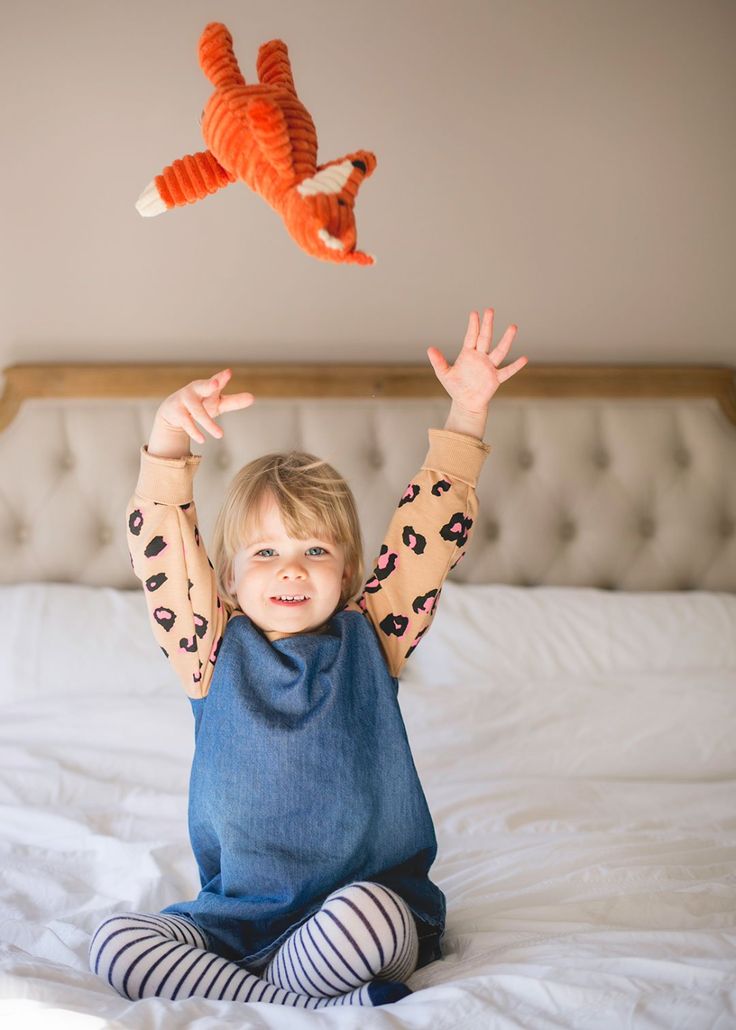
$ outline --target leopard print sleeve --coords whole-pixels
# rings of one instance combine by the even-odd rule
[[[134,574],[142,583],[154,637],[172,666],[189,698],[201,698],[207,694],[228,615],[217,593],[214,570],[201,539],[193,496],[193,477],[200,460],[199,456],[168,459],[150,455],[143,446],[139,480],[126,512],[129,553]]]
[[[448,430],[430,429],[428,454],[419,472],[414,476],[400,499],[371,574],[364,585],[362,594],[346,607],[360,610],[371,620],[386,657],[391,675],[398,677],[404,664],[430,627],[445,578],[464,556],[477,515],[478,501],[475,489],[480,470],[491,447],[478,439]]]

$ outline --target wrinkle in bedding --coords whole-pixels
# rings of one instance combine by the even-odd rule
[[[726,643],[714,655],[710,625],[736,627],[736,599],[724,595],[688,596],[686,608],[662,596],[666,624],[689,634],[677,653],[646,655],[647,619],[663,621],[653,598],[636,610],[637,668],[591,672],[591,666],[545,669],[546,633],[581,609],[581,596],[529,594],[504,588],[471,598],[455,586],[423,646],[432,666],[409,663],[398,695],[437,832],[439,848],[434,872],[449,902],[444,958],[417,971],[408,982],[414,993],[397,1004],[374,1010],[305,1012],[266,1005],[248,1006],[249,1027],[474,1028],[722,1028],[736,1026],[736,761],[730,735],[736,713],[736,664]],[[66,689],[58,668],[24,697],[22,678],[3,683],[0,758],[0,1021],[3,1025],[167,1027],[243,1027],[243,1013],[231,1004],[202,1000],[129,1002],[106,989],[86,967],[88,937],[105,915],[126,909],[156,911],[196,890],[197,872],[186,833],[187,783],[193,744],[190,709],[158,655],[133,654],[128,671],[134,677],[147,669],[148,682],[124,693],[93,674]],[[27,586],[0,590],[0,616],[16,605],[40,607],[28,624],[42,634],[44,619],[95,605],[99,620],[106,596],[88,588]],[[532,651],[537,633],[544,653],[521,655],[510,677],[492,663],[497,640],[524,618]],[[600,644],[598,627],[605,622],[614,637],[632,616],[609,607],[581,624],[578,654]],[[146,622],[136,599],[114,595],[114,612],[128,622],[115,633],[133,639]],[[483,633],[463,638],[463,611],[471,602]],[[89,662],[106,657],[103,637],[90,646]],[[455,634],[462,644],[449,654],[445,639]],[[13,647],[32,645],[20,628]],[[667,638],[651,626],[651,647]],[[597,603],[586,590],[585,606]]]

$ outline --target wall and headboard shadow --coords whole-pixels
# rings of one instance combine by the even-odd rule
[[[485,440],[493,446],[477,488],[481,510],[467,557],[451,574],[456,582],[599,587],[626,590],[736,590],[736,372],[729,367],[614,365],[532,365],[502,386],[491,402]],[[124,538],[124,510],[137,478],[139,447],[146,441],[159,400],[192,379],[209,377],[219,365],[16,365],[5,369],[5,389],[0,401],[0,582],[56,581],[135,588]],[[203,532],[208,541],[225,485],[242,464],[265,452],[299,448],[329,460],[350,482],[361,514],[367,572],[400,496],[426,454],[428,427],[443,427],[451,403],[429,367],[415,365],[258,365],[234,365],[229,391],[250,390],[257,400],[249,409],[222,417],[224,439],[207,438],[194,490]]]

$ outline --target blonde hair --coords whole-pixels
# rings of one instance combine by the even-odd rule
[[[345,479],[327,462],[309,453],[293,450],[286,453],[270,453],[252,461],[239,470],[229,485],[214,528],[212,551],[219,595],[230,611],[239,605],[229,588],[233,570],[233,559],[259,515],[262,502],[270,495],[276,503],[288,533],[295,538],[324,537],[344,548],[345,568],[349,575],[343,584],[338,609],[361,591],[364,569],[362,536],[354,497]]]

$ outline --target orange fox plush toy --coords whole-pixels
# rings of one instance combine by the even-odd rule
[[[233,51],[231,34],[222,23],[207,24],[198,43],[199,65],[215,88],[202,114],[201,131],[208,149],[176,160],[147,186],[135,206],[142,216],[154,216],[174,207],[197,201],[239,179],[264,198],[281,215],[289,233],[307,253],[324,261],[373,265],[374,257],[356,250],[354,204],[359,187],[377,166],[374,154],[360,150],[323,165],[316,166],[317,138],[313,120],[296,95],[286,43],[275,39],[260,46],[257,61],[258,84],[247,86]]]

